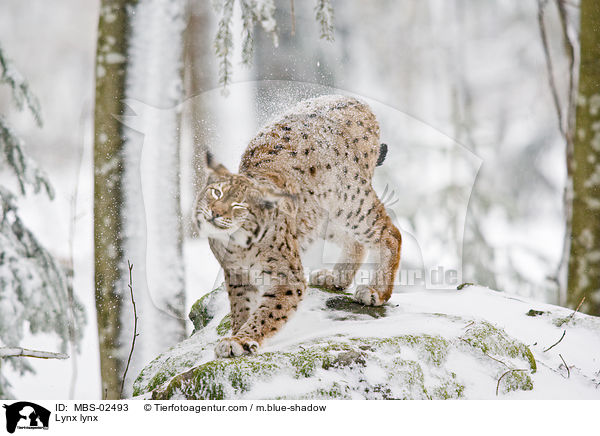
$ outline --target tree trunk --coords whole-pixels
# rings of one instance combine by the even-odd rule
[[[571,246],[570,250],[567,301],[569,306],[574,307],[585,297],[581,310],[589,314],[600,315],[600,3],[596,0],[581,0],[580,33],[581,49],[575,133],[573,181],[573,204]]]
[[[123,156],[122,125],[114,116],[125,113],[122,98],[124,94],[126,71],[125,61],[130,16],[125,10],[134,4],[135,0],[101,0],[96,61],[95,133],[94,148],[94,222],[95,290],[103,399],[119,399],[120,380],[124,367],[118,351],[123,345],[119,339],[122,292],[120,285],[123,258],[122,239],[122,215],[121,211],[122,195]]]
[[[97,62],[95,169],[95,195],[96,287],[103,395],[110,399],[119,398],[121,381],[131,345],[134,320],[129,290],[127,260],[133,263],[133,287],[139,321],[136,345],[126,379],[123,395],[127,396],[141,368],[160,353],[185,337],[185,310],[179,171],[179,106],[181,102],[183,34],[185,26],[185,0],[103,1],[101,12]],[[125,105],[131,109],[125,116]]]
[[[211,26],[211,17],[214,13],[208,3],[194,1],[189,4],[190,12],[189,23],[186,30],[185,61],[185,85],[188,101],[187,110],[188,121],[193,137],[193,153],[192,158],[194,194],[203,189],[206,182],[205,177],[205,157],[207,149],[207,145],[210,140],[205,124],[209,116],[209,111],[207,107],[207,99],[201,94],[210,90],[211,85],[215,82],[215,75],[210,62],[215,56],[212,47],[212,40],[214,36],[213,26]]]

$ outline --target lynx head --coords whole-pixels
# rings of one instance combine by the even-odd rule
[[[206,185],[196,198],[194,210],[194,221],[200,236],[218,239],[224,242],[232,241],[237,244],[246,247],[261,239],[269,228],[269,224],[273,216],[280,211],[287,214],[294,214],[293,196],[262,185],[256,180],[245,175],[232,174],[223,165],[215,163],[211,155],[207,153],[207,167],[208,177]]]

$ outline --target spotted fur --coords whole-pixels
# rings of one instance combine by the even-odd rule
[[[211,248],[223,268],[231,306],[233,336],[223,340],[215,349],[217,356],[226,357],[255,352],[265,339],[276,333],[296,310],[305,293],[306,285],[300,255],[317,237],[323,222],[327,221],[328,239],[342,245],[342,258],[333,270],[319,270],[310,275],[310,284],[345,289],[349,287],[368,250],[378,250],[380,263],[369,286],[359,285],[354,296],[358,302],[368,305],[381,305],[391,297],[393,279],[400,262],[401,235],[389,217],[371,185],[374,168],[384,160],[387,147],[379,144],[379,125],[368,106],[356,99],[340,96],[325,96],[302,102],[276,121],[262,129],[249,144],[242,158],[238,174],[231,174],[222,166],[209,160],[210,173],[207,186],[196,200],[196,220],[200,233],[208,236]]]

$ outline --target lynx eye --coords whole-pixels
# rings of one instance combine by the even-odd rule
[[[220,199],[222,196],[222,191],[217,188],[210,188],[211,194],[214,199]]]

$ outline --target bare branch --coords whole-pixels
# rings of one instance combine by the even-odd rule
[[[559,287],[561,298],[561,304],[566,304],[566,283],[564,271],[567,263],[570,249],[570,239],[572,224],[572,210],[573,192],[572,183],[574,159],[574,137],[576,98],[575,85],[577,76],[576,61],[577,50],[575,50],[573,40],[569,34],[568,13],[565,6],[566,0],[555,0],[559,14],[565,47],[569,61],[569,84],[567,104],[567,110],[565,130],[565,143],[566,141],[565,154],[567,177],[563,197],[564,212],[566,225],[561,256],[557,270],[557,280]]]
[[[538,22],[548,73],[548,79],[558,120],[558,126],[562,136],[566,137],[565,129],[563,123],[563,116],[558,92],[554,78],[554,72],[544,21],[544,9],[547,3],[547,0],[538,0],[538,15],[537,13]]]
[[[9,357],[29,357],[45,359],[67,359],[69,358],[68,354],[27,349],[19,347],[0,347],[0,358]]]
[[[295,36],[295,28],[296,22],[295,13],[294,0],[290,0],[291,16],[291,33],[290,31],[291,36]]]
[[[120,392],[120,397],[122,397],[126,376],[130,363],[134,350],[136,339],[138,335],[137,330],[138,317],[137,315],[136,304],[134,298],[132,283],[132,277],[133,263],[132,265],[128,259],[129,278],[129,282],[128,286],[130,293],[133,307],[134,319],[134,329],[131,347],[126,366],[122,379],[121,387]]]
[[[573,313],[569,315],[568,320],[567,322],[573,319],[575,315],[578,311],[585,300],[585,295],[581,300],[577,307]]]
[[[75,180],[75,186],[70,203],[70,220],[68,237],[69,253],[69,265],[67,269],[67,290],[69,313],[69,339],[72,356],[71,361],[72,367],[70,384],[69,389],[69,399],[74,399],[76,383],[78,375],[77,346],[75,331],[74,280],[74,270],[75,264],[74,260],[75,244],[75,233],[76,223],[78,219],[77,208],[77,201],[79,189],[79,178],[81,170],[81,165],[83,153],[83,148],[79,148],[77,158],[77,168]],[[83,130],[86,126],[85,116],[89,113],[84,109],[81,113],[80,118],[80,126],[82,126],[81,134],[85,141],[86,136]],[[89,105],[86,101],[85,108],[89,109]]]

